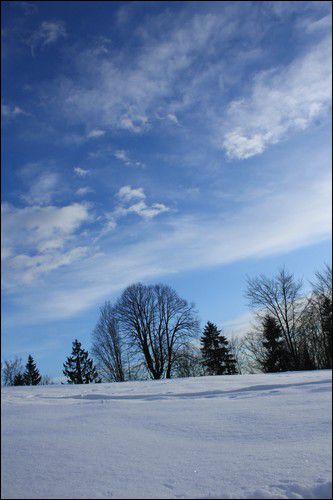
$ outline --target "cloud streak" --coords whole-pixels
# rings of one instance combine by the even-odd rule
[[[52,286],[44,291],[48,299],[42,311],[35,312],[30,300],[22,307],[21,320],[29,322],[59,318],[72,316],[119,292],[124,287],[133,281],[156,279],[172,273],[213,266],[226,264],[250,257],[258,257],[292,250],[331,237],[331,215],[327,208],[331,201],[330,177],[323,177],[306,185],[306,197],[299,191],[291,189],[281,194],[277,193],[255,202],[227,218],[220,213],[214,219],[205,217],[185,216],[170,220],[161,228],[156,228],[153,234],[146,234],[141,241],[112,249],[112,253],[106,252],[94,257],[90,256],[65,271],[56,287]],[[31,290],[32,295],[41,291]],[[28,301],[25,295],[23,302]]]
[[[289,134],[308,128],[316,119],[328,114],[331,104],[332,95],[331,90],[332,86],[331,47],[330,40],[326,39],[309,53],[297,59],[287,66],[269,70],[257,74],[249,97],[234,101],[229,104],[227,115],[227,120],[231,127],[224,135],[222,145],[230,159],[246,159],[252,156],[260,154],[270,145],[275,144],[286,138]]]
[[[37,49],[43,48],[50,45],[56,43],[59,39],[68,37],[67,35],[64,22],[59,20],[57,21],[43,21],[37,30],[33,32],[28,42],[31,50],[31,54],[34,56]]]
[[[32,282],[36,276],[55,269],[62,265],[69,264],[84,253],[82,248],[69,248],[67,244],[77,240],[76,231],[91,218],[87,205],[76,203],[64,207],[46,206],[33,206],[22,208],[18,208],[6,203],[1,206],[2,226],[2,257],[5,262],[4,267],[6,273],[5,286],[15,289],[18,284]],[[8,272],[10,279],[6,276]]]

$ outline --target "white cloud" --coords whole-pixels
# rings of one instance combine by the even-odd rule
[[[128,153],[124,150],[118,150],[116,151],[115,151],[114,155],[118,160],[122,161],[127,164],[130,164],[130,159],[129,161]]]
[[[142,45],[132,58],[125,58],[115,57],[111,54],[95,54],[89,49],[79,54],[76,60],[79,68],[79,80],[71,81],[67,78],[62,80],[57,90],[62,111],[73,120],[95,127],[124,129],[134,133],[141,133],[150,129],[158,111],[167,118],[168,123],[175,124],[178,118],[175,112],[175,102],[182,103],[186,98],[190,82],[186,73],[191,73],[191,68],[197,59],[206,55],[208,43],[213,51],[223,39],[231,36],[231,32],[227,8],[222,16],[211,13],[196,14],[189,17],[184,11],[181,17],[174,18],[172,22],[166,24],[164,16],[156,16],[151,26],[146,26],[135,34],[141,37]],[[155,22],[168,26],[166,31],[156,30]]]
[[[167,118],[173,123],[179,125],[179,122],[176,115],[172,113],[168,113],[170,114],[167,114]]]
[[[5,203],[1,206],[2,220],[2,237],[4,268],[4,278],[5,289],[14,290],[22,284],[32,283],[38,277],[63,266],[70,264],[87,254],[87,248],[77,244],[79,237],[77,233],[81,226],[91,219],[87,205],[76,203],[64,207],[46,206],[34,206],[22,208],[18,208]]]
[[[67,36],[65,25],[63,21],[43,21],[38,29],[34,32],[30,38],[29,43],[31,50],[32,55],[34,55],[36,49],[42,47],[53,44],[62,38],[66,38]]]
[[[229,158],[245,159],[263,152],[269,145],[277,143],[296,131],[305,129],[311,125],[314,120],[328,113],[331,105],[331,82],[332,78],[331,59],[331,43],[326,39],[304,56],[295,60],[286,67],[281,67],[260,73],[256,77],[249,97],[230,103],[225,121],[229,124],[223,136],[222,145]]]
[[[73,169],[75,174],[80,177],[85,177],[90,174],[89,170],[81,168],[82,167],[74,167]]]
[[[126,129],[132,132],[136,133],[140,133],[147,129],[148,127],[148,118],[145,116],[133,114],[132,116],[129,115],[121,117],[119,123],[120,128]]]
[[[311,51],[311,44],[322,38],[324,32],[318,26],[327,25],[330,18],[323,13],[321,19],[307,3],[300,8],[290,5],[275,8],[267,3],[261,9],[252,9],[250,4],[240,7],[234,3],[217,9],[209,7],[201,12],[197,8],[181,9],[178,16],[164,12],[160,15],[153,15],[132,34],[141,41],[129,55],[121,47],[117,53],[107,50],[97,51],[90,46],[75,53],[75,77],[61,76],[47,88],[53,96],[54,112],[63,114],[71,124],[83,126],[89,131],[81,140],[93,139],[94,131],[107,131],[111,129],[124,129],[133,133],[142,133],[156,126],[171,129],[185,135],[190,128],[192,138],[199,137],[210,140],[219,148],[223,147],[230,158],[246,158],[261,153],[270,145],[279,142],[293,132],[309,126],[327,110],[327,96],[322,95],[331,87],[327,78],[330,69],[329,50],[331,40],[325,40],[318,48]],[[290,22],[290,33],[295,36],[295,54],[301,49],[310,52],[305,56],[299,57],[288,65],[263,72],[253,78],[256,63],[266,68],[280,60],[279,55],[273,59],[270,51],[271,43],[262,43],[270,28],[277,22],[275,10],[284,12],[281,18],[285,23]],[[317,36],[305,35],[306,44],[302,39],[294,17],[304,20],[308,30],[313,23]],[[239,98],[227,111],[229,96],[238,94]],[[246,83],[252,88],[243,96]],[[80,140],[73,133],[67,140]],[[130,163],[129,156],[117,159]],[[263,22],[262,31],[256,28]],[[299,97],[304,94],[304,103]]]
[[[3,117],[9,119],[13,119],[21,115],[28,115],[28,113],[18,106],[12,106],[1,103],[1,112]]]
[[[124,215],[130,213],[134,213],[141,217],[146,219],[150,219],[155,217],[160,214],[170,211],[170,208],[161,203],[155,203],[149,206],[143,201],[140,201],[124,209],[121,209],[121,211]]]
[[[331,176],[320,175],[319,177],[299,180],[299,185],[290,184],[285,190],[275,192],[249,202],[235,213],[227,217],[222,211],[216,213],[214,218],[207,216],[182,216],[165,220],[164,224],[159,223],[148,234],[141,234],[140,242],[135,239],[130,243],[122,241],[120,245],[109,250],[107,241],[104,250],[99,255],[83,257],[75,266],[66,267],[53,285],[42,289],[34,288],[29,296],[24,294],[20,299],[22,307],[16,320],[24,322],[47,320],[74,315],[121,291],[124,287],[134,281],[155,279],[173,273],[226,264],[250,257],[258,257],[285,252],[329,238],[331,234],[331,213],[328,209],[331,204]],[[41,301],[36,298],[43,293],[43,307],[35,307]],[[114,219],[110,216],[109,223],[114,224]],[[141,206],[138,211],[146,208]]]
[[[131,186],[127,185],[120,188],[116,196],[119,198],[124,201],[130,201],[133,199],[144,199],[146,196],[144,192],[143,188],[131,188]]]
[[[48,252],[48,253],[31,256],[24,254],[19,254],[11,259],[10,266],[13,273],[20,275],[20,283],[25,284],[30,284],[41,275],[57,269],[62,266],[69,265],[77,260],[87,254],[87,247],[79,247],[63,252]]]
[[[38,204],[43,205],[50,204],[53,199],[55,195],[60,189],[60,178],[58,174],[53,172],[44,172],[32,179],[31,180],[28,191],[20,197],[29,204],[34,205]]]
[[[243,130],[239,127],[233,131],[226,134],[224,138],[223,146],[227,153],[228,157],[232,158],[236,158],[245,159],[258,154],[262,153],[265,149],[266,142],[271,138],[271,133],[262,134],[256,133],[251,137],[247,137],[243,135]]]
[[[139,161],[135,161],[131,160],[127,151],[123,150],[116,150],[114,154],[115,158],[129,166],[131,165],[134,166],[144,167],[145,165]]]
[[[13,250],[20,248],[43,252],[51,248],[61,248],[65,243],[81,225],[81,224],[89,220],[88,205],[77,203],[63,207],[47,206],[34,206],[22,208],[17,208],[9,204],[4,203],[1,208],[2,214],[2,225],[3,237],[7,247]]]
[[[87,134],[87,138],[98,138],[104,136],[106,132],[104,130],[98,129],[93,129]]]
[[[301,23],[300,27],[304,28],[307,32],[311,34],[315,32],[318,32],[325,31],[332,28],[332,16],[328,15],[314,21],[312,19],[306,20],[306,22]]]
[[[228,337],[234,336],[238,337],[242,337],[253,329],[254,319],[253,312],[247,312],[237,317],[227,321],[220,322],[219,326],[224,330]]]
[[[161,203],[154,203],[150,206],[146,204],[145,200],[146,196],[144,192],[143,188],[133,188],[128,185],[121,187],[116,196],[120,200],[120,204],[116,208],[113,213],[114,220],[118,219],[117,218],[125,216],[131,213],[135,214],[145,219],[151,219],[162,213],[170,211],[170,208]],[[139,200],[134,203],[130,204],[131,200]]]
[[[77,188],[76,195],[80,196],[84,196],[86,194],[94,192],[95,191],[91,188],[86,186],[87,187],[82,187],[78,189]]]
[[[121,187],[115,196],[119,201],[114,210],[104,215],[105,222],[102,229],[94,241],[98,240],[102,237],[106,236],[109,232],[114,230],[117,225],[117,220],[130,214],[134,214],[146,220],[152,219],[163,213],[171,211],[171,209],[162,203],[154,203],[148,206],[145,200],[146,198],[143,188],[133,188],[128,185]]]
[[[69,265],[86,253],[86,249],[82,247],[66,248],[75,238],[75,234],[82,224],[90,219],[87,207],[79,204],[75,204],[59,208],[51,206],[47,207],[36,207],[16,208],[5,203],[2,207],[2,239],[4,246],[5,275],[4,281],[5,287],[9,289],[15,289],[22,284],[30,283],[37,277],[65,265]]]

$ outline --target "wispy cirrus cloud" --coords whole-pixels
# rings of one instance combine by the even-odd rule
[[[18,175],[22,182],[25,191],[20,196],[20,198],[30,205],[46,205],[51,204],[52,201],[64,191],[61,175],[57,170],[53,162],[47,161],[49,162],[30,162],[20,169]]]
[[[146,221],[151,220],[163,213],[169,212],[172,210],[163,203],[157,203],[147,204],[146,199],[146,195],[143,188],[132,188],[129,184],[121,187],[115,196],[117,203],[115,207],[112,211],[105,213],[103,217],[104,221],[103,226],[96,238],[94,240],[95,242],[106,236],[116,228],[120,219],[129,215],[133,214]]]
[[[18,208],[10,204],[5,203],[2,206],[4,240],[9,248],[15,253],[17,248],[21,248],[33,251],[43,251],[52,248],[57,248],[62,247],[67,240],[71,238],[74,232],[79,228],[81,224],[89,220],[89,210],[87,205],[80,203],[74,203],[63,207],[49,206],[31,206],[22,208]]]
[[[19,116],[29,116],[29,114],[20,107],[15,105],[11,106],[11,105],[1,103],[1,112],[2,116],[6,119],[13,119]]]
[[[61,266],[69,264],[86,253],[87,248],[73,244],[77,239],[76,234],[78,229],[91,218],[88,205],[77,203],[61,207],[49,206],[31,206],[23,208],[19,208],[7,203],[1,205],[2,225],[2,237],[3,251],[2,255],[5,262],[5,271],[11,275],[11,279],[4,282],[10,289],[20,283],[30,283],[37,277]]]
[[[81,196],[83,196],[87,194],[95,192],[94,191],[94,190],[88,186],[83,186],[85,187],[81,187],[76,190],[76,195]]]
[[[23,11],[25,15],[29,15],[34,14],[38,12],[38,8],[36,4],[30,1],[14,1],[16,2],[11,2],[11,4],[10,5],[21,8]]]
[[[263,152],[269,145],[277,143],[286,138],[287,135],[308,128],[315,120],[328,113],[331,105],[332,87],[331,46],[327,38],[311,51],[303,56],[296,59],[286,67],[280,67],[256,74],[250,96],[231,102],[228,107],[227,115],[228,129],[223,133],[222,146],[229,158],[245,159]]]
[[[331,231],[331,215],[327,209],[331,199],[331,189],[328,177],[324,176],[303,186],[307,193],[306,197],[292,187],[284,193],[276,193],[255,202],[227,218],[217,212],[214,218],[209,217],[181,216],[168,221],[167,228],[157,228],[152,236],[151,232],[140,240],[114,249],[110,252],[103,252],[98,256],[89,256],[74,268],[65,269],[57,286],[49,287],[45,292],[48,299],[44,301],[43,311],[39,306],[38,311],[34,309],[34,295],[37,291],[32,290],[29,301],[22,305],[22,316],[17,320],[31,322],[71,316],[95,305],[106,297],[115,295],[124,287],[133,281],[154,279],[176,272],[225,264],[251,257],[255,257],[284,252],[330,237]]]
[[[180,104],[184,101],[191,76],[191,67],[206,49],[208,43],[215,47],[224,39],[233,35],[229,25],[230,15],[213,15],[212,13],[196,14],[185,21],[186,17],[183,12],[182,20],[172,21],[165,35],[155,31],[155,26],[150,27],[146,26],[144,30],[135,34],[142,39],[142,44],[134,58],[126,61],[126,65],[121,63],[121,58],[106,54],[95,54],[88,49],[82,51],[77,60],[80,76],[78,80],[63,80],[57,93],[61,108],[71,120],[77,120],[103,127],[123,129],[135,134],[149,131],[153,123],[161,112],[170,124],[176,124],[178,120],[173,104],[175,100]],[[189,73],[188,77],[184,78],[185,71]]]
[[[87,134],[87,138],[90,139],[94,139],[102,137],[105,135],[105,130],[97,129],[93,129]]]
[[[305,130],[327,113],[330,107],[330,44],[325,34],[332,15],[317,16],[310,4],[304,4],[300,18],[309,33],[320,33],[303,53],[295,51],[295,56],[277,66],[269,57],[269,51],[261,41],[274,16],[281,18],[293,16],[297,9],[292,6],[275,8],[268,3],[263,8],[268,22],[261,35],[256,28],[261,11],[246,4],[242,10],[233,5],[214,12],[196,11],[187,17],[182,11],[177,19],[172,17],[165,32],[159,29],[166,15],[152,17],[151,22],[133,33],[140,41],[139,47],[123,65],[123,58],[111,51],[96,52],[82,48],[76,60],[78,79],[61,78],[56,83],[55,100],[58,109],[73,123],[85,124],[93,138],[93,131],[116,129],[135,134],[148,133],[156,127],[178,126],[177,130],[191,130],[195,135],[212,138],[215,146],[224,150],[229,159],[245,159],[262,153],[269,147],[300,131]],[[230,46],[236,32],[242,40],[229,56],[220,47]],[[127,165],[132,164],[127,151],[116,148],[115,157]],[[253,64],[264,59],[263,69],[253,70]],[[293,30],[298,33],[301,25],[295,23]],[[245,76],[247,85],[241,85]],[[201,70],[196,71],[199,63]]]
[[[29,38],[28,41],[31,50],[31,54],[35,55],[36,50],[40,49],[52,44],[56,43],[59,39],[67,37],[67,34],[64,21],[59,20],[54,21],[43,21],[37,30],[35,30]]]
[[[19,254],[11,258],[10,263],[10,267],[13,274],[13,284],[18,274],[20,275],[19,280],[21,284],[29,284],[33,282],[41,276],[57,269],[60,267],[67,266],[73,263],[87,254],[88,247],[77,247],[66,251],[54,251],[31,256],[24,254]]]

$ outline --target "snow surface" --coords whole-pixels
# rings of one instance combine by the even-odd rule
[[[331,469],[331,370],[316,371],[177,379],[171,380],[71,386],[67,385],[5,388],[2,392],[2,498],[299,498],[332,498]]]

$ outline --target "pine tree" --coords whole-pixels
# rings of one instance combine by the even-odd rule
[[[23,374],[21,373],[17,373],[14,378],[14,386],[21,386],[26,385],[25,383],[25,379]]]
[[[39,384],[41,380],[41,376],[31,355],[28,356],[28,361],[26,365],[26,370],[23,375],[24,385],[37,385]]]
[[[81,347],[81,343],[76,339],[73,343],[71,356],[67,357],[67,361],[63,364],[64,368],[63,372],[66,377],[69,384],[86,384],[94,382],[97,383],[101,382],[96,369],[93,364],[93,360],[89,358],[88,350],[87,352]]]
[[[209,375],[235,374],[237,373],[236,362],[231,353],[226,337],[224,337],[218,329],[216,325],[208,321],[200,341],[202,345],[201,349],[204,368],[205,366]]]
[[[281,329],[275,318],[269,315],[266,315],[263,320],[263,335],[264,339],[262,343],[264,350],[264,357],[261,363],[263,371],[267,373],[271,373],[283,371],[287,368],[288,360],[288,355],[284,347],[284,343],[282,339],[282,334]]]

